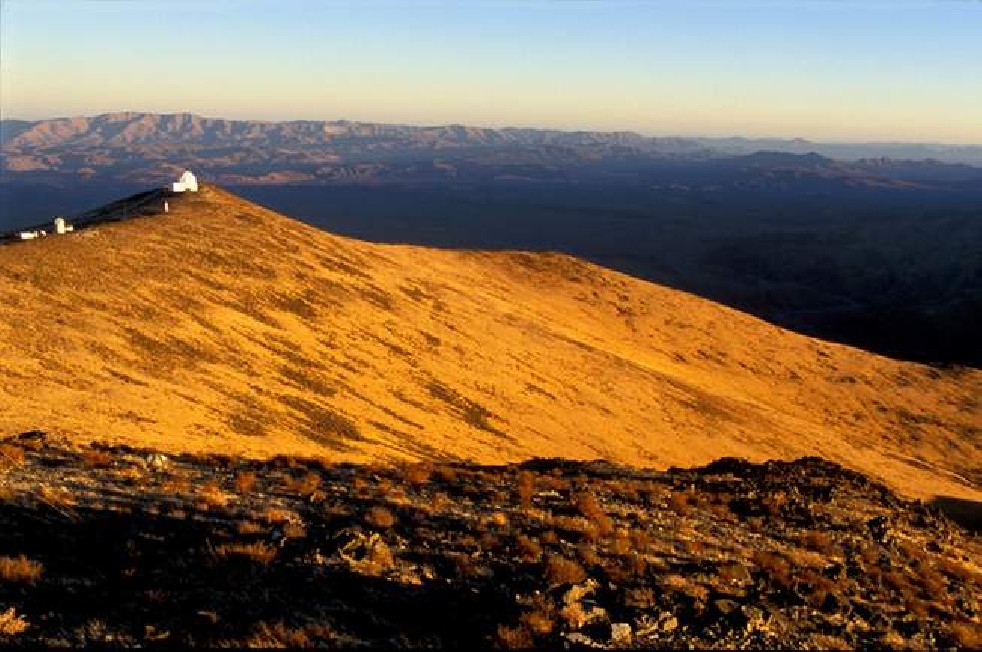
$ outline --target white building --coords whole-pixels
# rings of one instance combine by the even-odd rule
[[[74,226],[68,223],[64,218],[59,216],[54,218],[53,222],[54,226],[53,234],[63,235],[74,231]],[[17,237],[22,240],[32,240],[48,236],[48,231],[43,229],[37,229],[29,231],[22,231],[17,234]]]
[[[57,217],[54,219],[55,233],[61,235],[74,231],[73,225],[68,224],[63,217]]]
[[[173,192],[198,192],[198,185],[195,175],[189,170],[185,170],[178,181],[173,184],[172,188]]]

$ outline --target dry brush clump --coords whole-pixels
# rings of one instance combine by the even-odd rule
[[[374,528],[383,530],[391,528],[396,524],[397,520],[396,516],[388,509],[382,506],[377,505],[368,509],[363,517],[366,524]]]
[[[701,469],[660,472],[621,468],[602,462],[538,460],[510,468],[452,464],[389,466],[332,465],[298,458],[258,461],[182,456],[137,482],[119,472],[138,467],[147,454],[107,447],[111,466],[92,466],[44,441],[37,450],[24,448],[24,462],[3,472],[18,494],[18,505],[0,509],[0,550],[19,566],[21,549],[44,570],[31,579],[0,581],[0,602],[30,626],[16,640],[41,644],[65,637],[73,645],[114,636],[119,644],[342,646],[560,647],[565,646],[709,647],[970,647],[978,641],[977,614],[970,609],[979,590],[980,544],[929,508],[901,501],[860,476],[814,460],[756,465],[731,460]],[[52,492],[74,492],[72,509],[37,500],[41,477]],[[85,619],[75,616],[65,586],[85,586],[90,605]],[[131,626],[133,608],[146,615],[145,628]],[[217,490],[228,499],[210,504],[201,494]],[[185,492],[169,492],[176,479],[184,483]],[[42,616],[59,612],[58,624]]]
[[[0,582],[13,583],[21,583],[32,584],[41,578],[44,569],[43,564],[24,555],[19,555],[15,557],[5,556],[0,556]]]
[[[549,585],[574,584],[581,582],[588,576],[582,566],[574,560],[565,557],[558,554],[551,554],[547,556],[544,564],[543,575]]]
[[[298,478],[291,475],[285,475],[281,482],[281,487],[282,491],[299,495],[305,497],[310,497],[317,491],[321,484],[321,478],[317,473],[310,471]]]
[[[229,543],[221,544],[215,547],[215,556],[220,559],[225,559],[234,558],[245,559],[263,565],[269,565],[276,557],[278,552],[276,548],[264,542],[253,542],[251,543]]]
[[[11,607],[5,611],[0,613],[0,637],[12,637],[21,634],[27,630],[30,625],[28,621],[16,613],[15,608]]]

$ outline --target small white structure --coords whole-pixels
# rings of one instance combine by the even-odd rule
[[[68,223],[64,218],[59,216],[54,218],[54,233],[58,235],[63,235],[74,231],[74,226]],[[24,231],[17,233],[20,240],[32,240],[47,236],[48,232],[42,229],[37,229],[30,231]]]
[[[198,185],[195,175],[189,170],[185,170],[178,181],[173,183],[172,188],[173,192],[198,192]]]
[[[63,217],[56,217],[54,220],[55,230],[55,234],[62,235],[74,231],[73,225],[68,224]]]

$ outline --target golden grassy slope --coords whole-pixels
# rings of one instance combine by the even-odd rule
[[[370,244],[331,235],[246,202],[218,188],[205,187],[201,193],[171,200],[170,214],[132,219],[65,236],[0,247],[0,435],[34,428],[176,451],[217,451],[254,456],[287,453],[356,461],[445,456],[490,463],[536,456],[598,457],[647,466],[691,465],[732,454],[753,459],[818,455],[879,476],[905,494],[982,498],[979,396],[982,371],[940,371],[797,335],[717,304],[557,254],[463,252]]]

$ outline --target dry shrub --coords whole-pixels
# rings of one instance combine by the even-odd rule
[[[609,547],[610,552],[615,555],[622,556],[628,555],[630,553],[634,550],[629,531],[623,530],[619,530],[611,541]]]
[[[921,572],[918,578],[923,594],[929,599],[940,602],[945,602],[949,597],[948,584],[943,575],[928,567],[922,566]]]
[[[423,485],[429,482],[433,473],[433,468],[431,464],[424,462],[408,465],[403,470],[403,477],[408,484],[415,486]]]
[[[930,605],[925,601],[915,598],[907,598],[904,602],[907,612],[916,616],[921,619],[926,619],[930,614]]]
[[[589,541],[596,541],[599,537],[599,531],[596,525],[592,523],[583,516],[573,516],[559,515],[550,517],[548,523],[563,532],[568,537],[572,536]]]
[[[709,592],[707,588],[694,582],[683,576],[676,574],[670,574],[662,577],[660,582],[662,587],[667,591],[684,594],[698,601],[703,602],[708,598]]]
[[[39,562],[30,559],[23,555],[16,557],[0,556],[0,581],[12,583],[25,583],[32,584],[40,578],[43,572],[43,565]]]
[[[569,629],[573,630],[577,630],[581,629],[588,619],[588,615],[581,602],[575,601],[563,606],[559,613],[560,616]]]
[[[380,484],[379,489],[379,493],[385,496],[388,502],[394,505],[408,505],[413,503],[402,486],[395,486],[388,488],[383,488]]]
[[[982,585],[982,575],[971,569],[961,562],[947,558],[942,558],[937,562],[938,569],[950,577],[960,580],[968,584]]]
[[[836,589],[836,583],[812,570],[804,570],[798,574],[796,579],[799,590],[807,592],[808,596],[808,601],[813,607],[820,608],[828,595],[834,593]]]
[[[242,494],[251,492],[255,487],[258,478],[256,472],[244,471],[236,474],[233,483],[236,492]]]
[[[282,530],[285,537],[294,539],[306,536],[307,532],[305,525],[299,521],[288,521],[282,525]]]
[[[775,518],[781,516],[788,501],[787,495],[782,492],[778,492],[764,497],[761,502],[761,503],[770,518]]]
[[[8,444],[2,444],[0,447],[0,470],[6,466],[19,466],[23,464],[25,460],[25,454],[22,448]]]
[[[276,548],[263,542],[254,542],[248,544],[234,543],[221,544],[215,548],[215,553],[219,558],[240,557],[246,558],[263,565],[267,565],[275,559],[277,552]]]
[[[454,563],[455,569],[457,576],[465,578],[473,578],[480,577],[484,572],[484,568],[477,559],[467,554],[461,553],[449,553],[448,555]]]
[[[781,555],[777,553],[764,551],[755,551],[752,557],[753,563],[759,568],[762,573],[770,579],[771,583],[784,590],[789,589],[793,586],[794,580],[790,565],[786,559]]]
[[[364,520],[366,524],[377,529],[387,529],[395,525],[397,519],[390,510],[380,506],[373,506],[365,513]]]
[[[590,544],[582,544],[577,547],[577,553],[582,563],[588,566],[601,566],[603,561],[595,546]]]
[[[695,540],[687,540],[683,542],[686,553],[693,556],[703,556],[706,550],[706,544],[703,542]]]
[[[290,475],[285,475],[281,481],[281,487],[285,492],[302,496],[311,496],[320,487],[321,479],[319,475],[313,472],[308,472],[300,478],[295,478]]]
[[[718,570],[718,575],[720,579],[727,583],[737,583],[742,584],[751,581],[750,571],[744,565],[738,562],[733,562],[721,565]]]
[[[878,565],[881,555],[881,551],[877,546],[869,544],[864,544],[859,550],[860,556],[866,566],[873,566]]]
[[[508,525],[509,521],[508,516],[504,512],[496,511],[488,517],[487,522],[491,525],[498,527],[504,527]]]
[[[634,554],[628,560],[627,565],[627,569],[632,576],[639,578],[645,577],[648,571],[649,565],[647,561],[642,555]]]
[[[252,634],[246,641],[246,646],[252,648],[302,648],[311,647],[311,642],[304,629],[289,628],[281,621],[271,625],[261,621],[255,628]]]
[[[523,561],[531,562],[538,561],[542,554],[542,549],[538,542],[521,533],[515,540],[515,548],[518,555]]]
[[[208,482],[198,490],[197,495],[206,506],[213,507],[223,507],[227,505],[231,497],[226,493],[214,482]]]
[[[529,630],[534,634],[542,636],[550,634],[553,630],[555,626],[555,619],[548,611],[537,609],[532,611],[524,613],[520,618],[520,622]]]
[[[261,525],[253,521],[244,520],[246,521],[241,521],[237,524],[236,529],[237,533],[241,535],[250,535],[262,533],[266,529]]]
[[[440,481],[446,483],[453,483],[457,481],[458,473],[454,467],[450,466],[441,466],[436,469],[435,474]]]
[[[497,630],[497,645],[505,649],[531,649],[534,645],[534,640],[532,634],[527,628],[520,626],[513,627],[511,626],[500,625]]]
[[[105,468],[113,465],[113,457],[106,451],[99,449],[89,449],[82,452],[80,458],[83,465],[90,468]]]
[[[800,543],[810,550],[828,555],[832,555],[838,552],[837,548],[833,540],[827,533],[817,530],[810,530],[802,535],[799,539]]]
[[[572,503],[576,508],[595,528],[596,536],[603,538],[610,536],[614,530],[614,523],[606,513],[594,495],[586,492],[576,493],[572,498]]]
[[[351,486],[357,496],[364,496],[369,489],[369,484],[365,478],[359,476],[351,479]]]
[[[260,515],[263,521],[269,524],[279,524],[283,523],[296,522],[301,520],[300,516],[295,512],[288,509],[276,507],[268,507]]]
[[[652,542],[651,534],[646,530],[638,528],[632,528],[630,531],[630,537],[633,548],[639,552],[643,552],[649,549]]]
[[[15,608],[11,607],[4,612],[0,613],[0,636],[13,636],[23,633],[29,627],[29,623],[21,616],[16,615]]]
[[[541,543],[549,545],[554,545],[558,543],[560,539],[557,533],[553,530],[547,530],[540,535],[539,539]]]
[[[731,521],[734,516],[727,502],[714,502],[707,507],[708,511],[720,521]]]
[[[532,473],[527,470],[523,470],[518,473],[516,480],[516,490],[520,507],[524,510],[529,510],[532,506],[532,501],[535,491],[535,479]]]
[[[190,492],[191,486],[190,481],[187,477],[181,476],[177,476],[166,479],[161,485],[161,492],[168,494],[186,494]]]
[[[501,545],[500,539],[494,532],[483,532],[479,540],[479,549],[487,551],[493,550]]]
[[[143,484],[147,477],[144,470],[136,466],[130,466],[128,467],[116,469],[112,476],[117,479],[123,481],[129,481],[135,484]]]
[[[893,630],[889,630],[882,635],[878,641],[881,647],[885,649],[898,649],[902,650],[907,648],[906,641],[900,634]]]
[[[951,624],[951,633],[959,648],[967,650],[977,650],[982,649],[982,624],[975,622],[967,620]]]
[[[579,583],[586,579],[587,575],[585,571],[580,564],[575,561],[557,554],[550,554],[546,559],[544,571],[544,577],[550,585],[556,585],[568,583],[573,584]]]
[[[688,492],[684,491],[672,493],[668,502],[668,507],[678,515],[685,515],[689,513],[691,503],[693,496]]]
[[[904,573],[900,571],[891,570],[884,573],[883,578],[887,586],[903,597],[910,597],[914,592],[910,582],[910,578]]]
[[[811,550],[793,549],[787,553],[787,558],[793,566],[801,568],[824,568],[827,564],[827,557],[817,552]]]
[[[43,502],[49,505],[59,509],[71,507],[75,502],[72,494],[66,487],[57,487],[46,485],[42,485],[36,493],[37,498]]]
[[[437,492],[430,499],[428,507],[431,514],[437,514],[443,512],[452,502],[448,495],[443,492]]]

